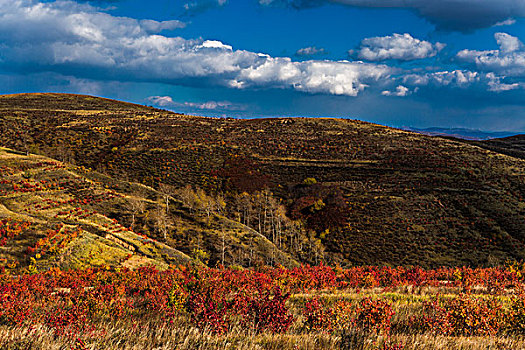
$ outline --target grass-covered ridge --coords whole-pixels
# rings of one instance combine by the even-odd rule
[[[172,246],[189,254],[194,250],[205,250],[213,263],[225,262],[248,266],[255,260],[250,257],[255,250],[271,262],[273,248],[244,249],[247,240],[232,238],[228,242],[239,249],[228,249],[223,259],[222,232],[236,222],[248,226],[294,260],[315,264],[322,260],[335,264],[418,264],[426,267],[461,265],[486,266],[525,258],[525,204],[525,164],[523,160],[488,151],[466,143],[430,137],[359,121],[321,118],[274,118],[256,119],[206,118],[182,115],[151,108],[80,95],[30,94],[0,97],[0,144],[24,152],[33,152],[98,171],[112,179],[139,183],[159,190],[162,184],[179,190],[188,186],[203,189],[207,196],[221,196],[226,204],[222,213],[229,221],[216,220],[208,224],[202,209],[198,220],[201,234],[194,234],[192,209],[172,216],[184,219],[181,225],[170,225],[166,236],[174,238]],[[264,194],[265,187],[272,195]]]

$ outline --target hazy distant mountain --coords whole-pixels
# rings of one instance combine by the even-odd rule
[[[422,129],[418,128],[408,127],[402,129],[415,132],[431,136],[445,136],[468,140],[487,140],[497,138],[502,138],[512,136],[518,133],[506,132],[491,132],[471,129],[461,128],[441,128],[437,127],[425,128]]]

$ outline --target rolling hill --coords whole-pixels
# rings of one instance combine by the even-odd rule
[[[252,119],[208,118],[184,115],[147,107],[87,96],[58,94],[23,94],[0,97],[0,145],[25,154],[16,156],[21,160],[47,156],[82,178],[96,176],[102,187],[121,195],[102,205],[90,208],[128,228],[134,219],[145,235],[159,244],[199,259],[199,251],[213,263],[222,262],[247,266],[257,260],[286,264],[327,262],[332,264],[351,265],[370,264],[438,266],[466,265],[479,266],[501,263],[509,259],[518,260],[525,258],[525,161],[483,149],[475,145],[413,133],[355,120],[319,118],[274,118]],[[131,206],[120,202],[131,196],[144,198],[152,213],[162,200],[166,188],[170,189],[168,225],[140,214],[133,218]],[[8,210],[20,215],[49,197],[41,196],[29,200],[0,197]],[[35,238],[52,224],[74,225],[50,212],[41,228],[34,228]],[[167,264],[169,260],[161,254],[161,258],[145,255]],[[222,201],[224,205],[213,209],[209,203]],[[106,233],[87,230],[90,234],[105,237]],[[41,168],[40,176],[55,176]],[[15,157],[13,151],[4,150],[3,154]],[[24,176],[18,170],[13,176]]]
[[[511,137],[500,138],[479,142],[474,143],[474,144],[486,149],[503,154],[505,154],[516,158],[525,159],[525,135],[516,135]]]

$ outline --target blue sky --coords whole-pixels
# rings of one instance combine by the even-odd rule
[[[0,0],[0,93],[37,92],[44,91],[84,93],[141,103],[186,113],[215,116],[334,116],[365,120],[393,126],[431,127],[463,127],[483,130],[525,132],[525,0],[156,0],[70,1]]]

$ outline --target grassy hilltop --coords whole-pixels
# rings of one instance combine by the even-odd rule
[[[360,264],[419,265],[426,267],[461,265],[484,266],[525,258],[525,161],[465,143],[426,136],[355,120],[316,118],[275,118],[253,119],[209,118],[182,115],[148,107],[87,96],[59,94],[20,94],[0,97],[0,145],[25,154],[19,155],[5,149],[1,152],[0,167],[15,163],[12,176],[1,175],[10,181],[35,180],[40,176],[55,182],[66,175],[90,186],[91,195],[114,192],[117,197],[87,209],[99,212],[97,220],[135,228],[127,235],[140,233],[155,240],[155,244],[177,252],[177,257],[188,256],[214,264],[222,262],[247,266],[256,262],[294,265],[298,262],[315,263],[323,260],[331,264]],[[22,215],[56,194],[40,194],[39,190],[24,198],[11,199],[12,194],[0,196],[8,216],[30,221],[41,220],[34,229],[35,237],[44,234],[41,228],[59,224],[76,226],[85,231],[78,236],[91,234],[112,249],[124,249],[106,241],[106,232],[88,231],[95,223],[68,221],[50,211],[30,219]],[[41,167],[26,174],[19,167],[25,162],[39,162],[42,155],[56,159],[55,164],[74,164],[49,172]],[[56,200],[83,199],[79,188],[65,189]],[[166,195],[170,197],[167,218],[153,218]],[[138,196],[152,215],[137,212],[128,200]],[[166,263],[170,259],[146,254],[146,258]],[[60,209],[70,211],[76,204]],[[26,156],[27,151],[41,156]]]

